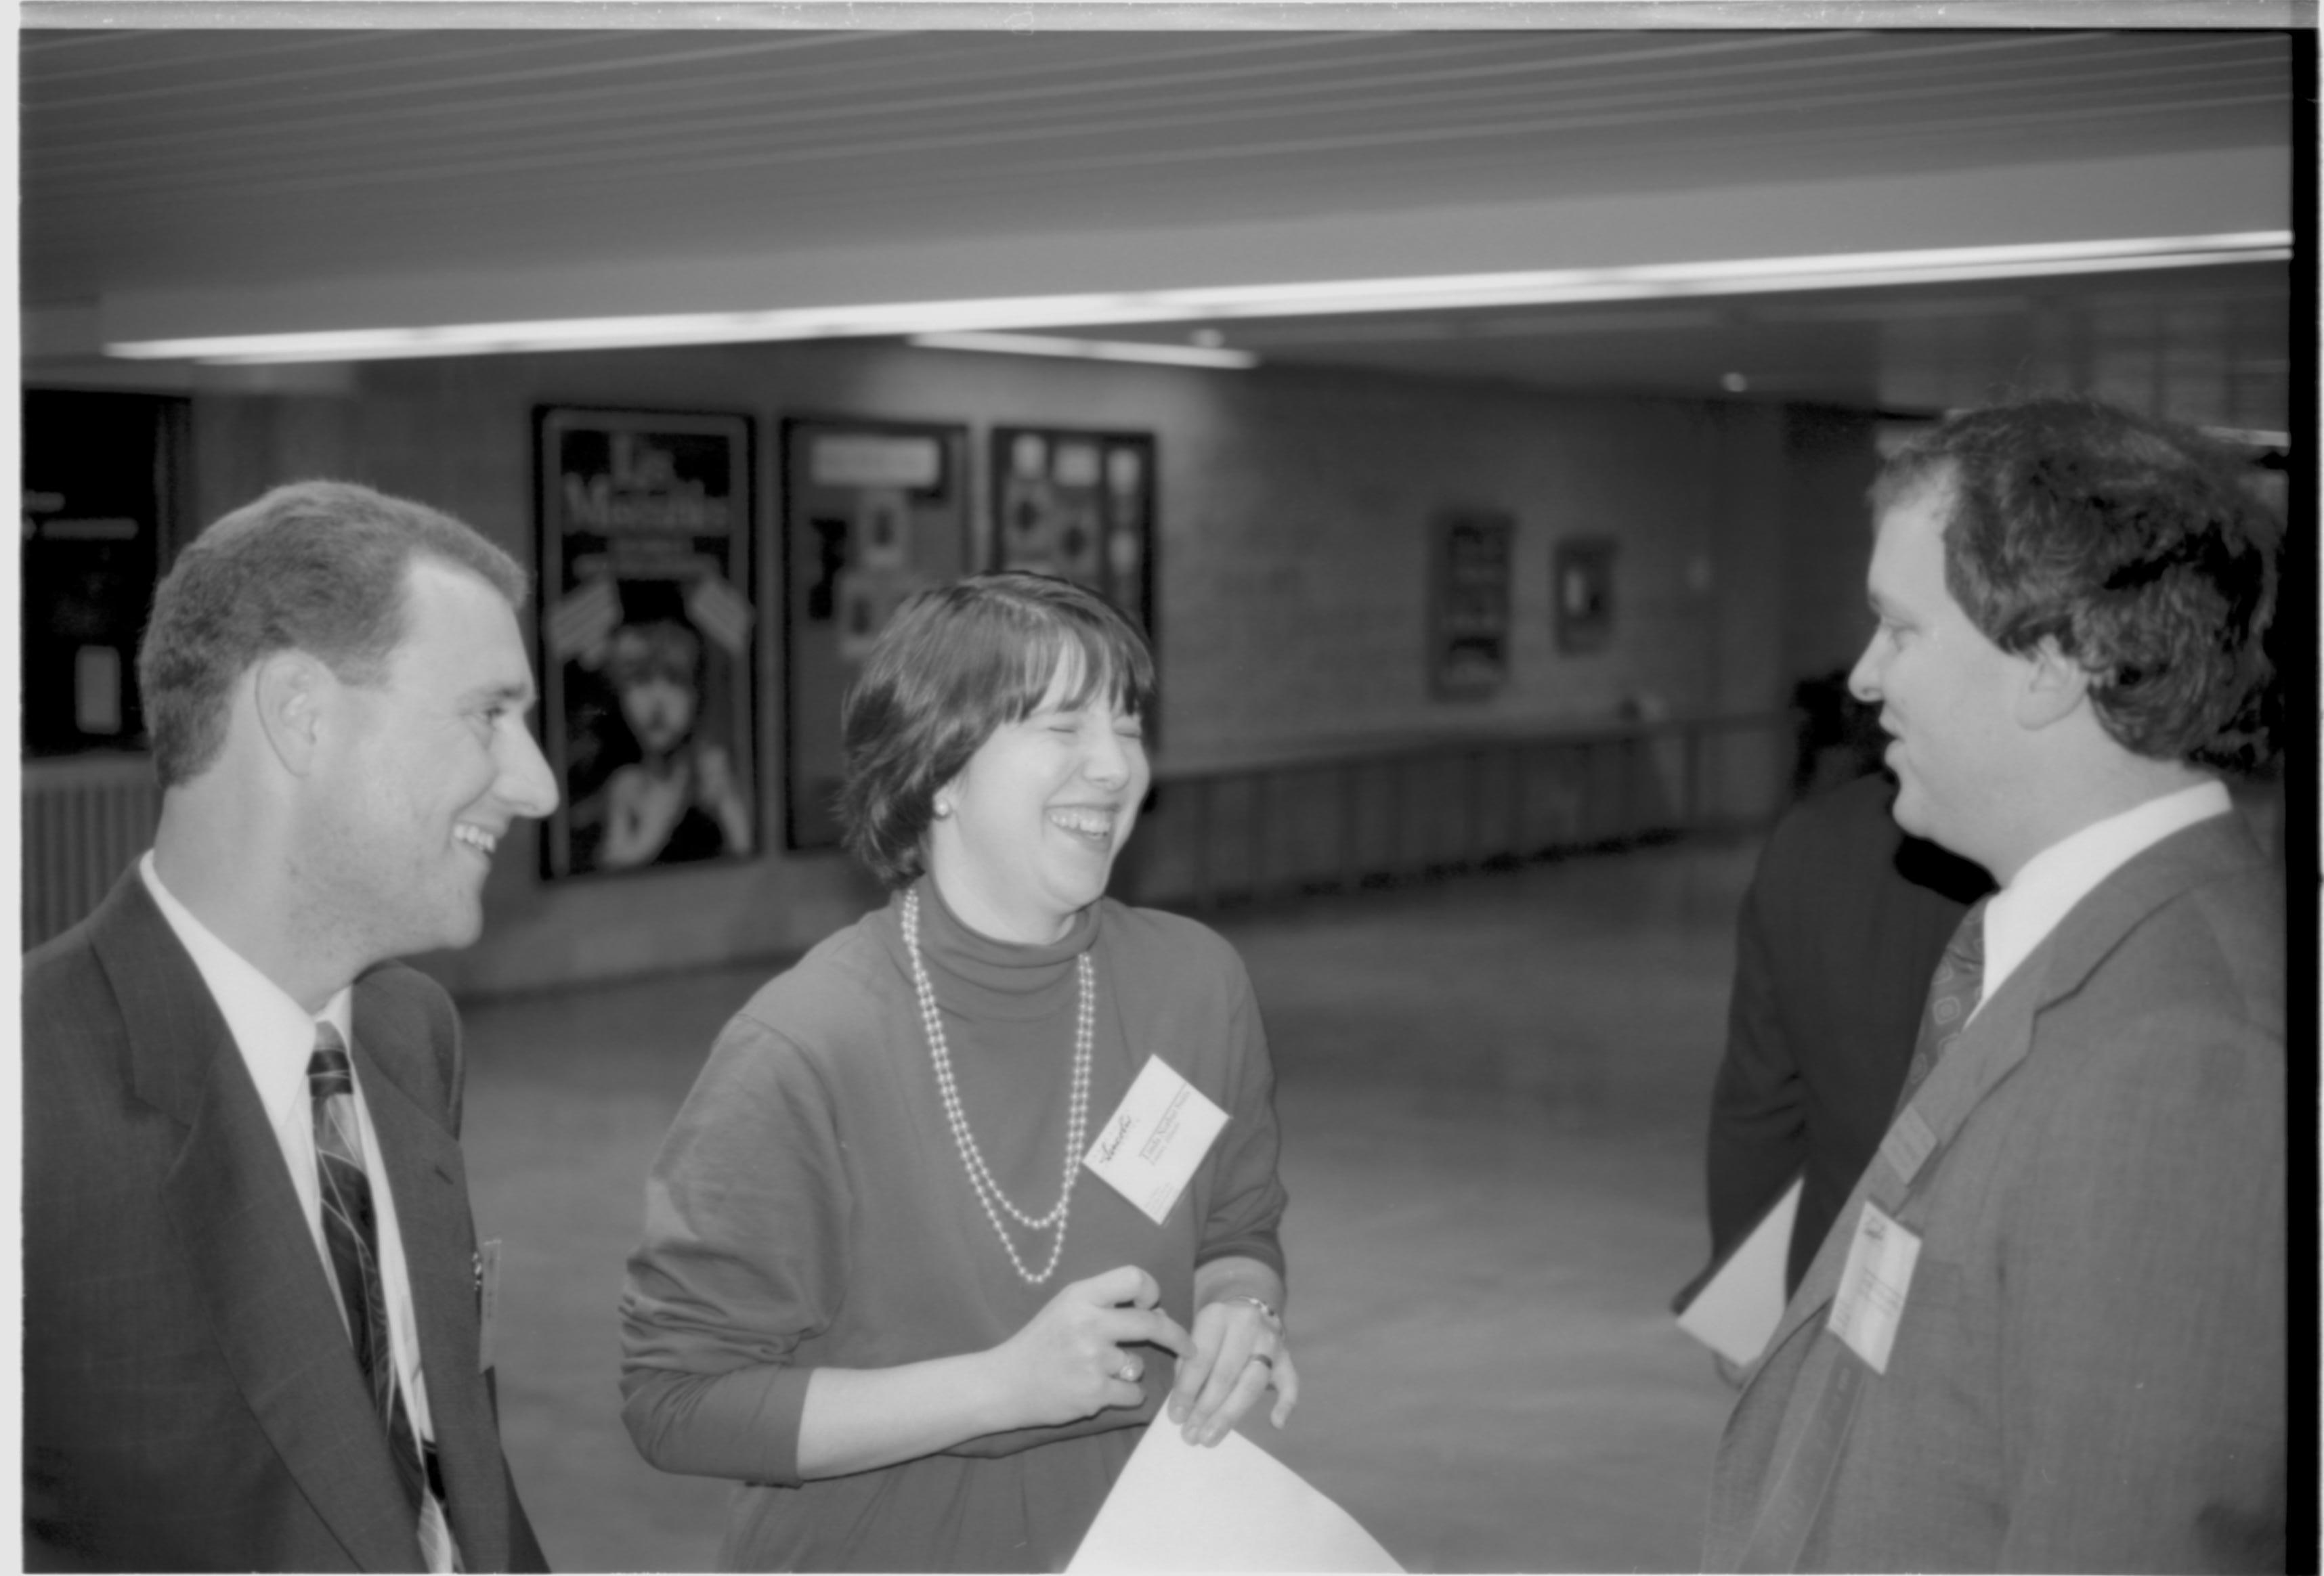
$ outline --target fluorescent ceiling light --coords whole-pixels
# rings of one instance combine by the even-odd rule
[[[2261,449],[2289,449],[2291,435],[2286,431],[2220,426],[2205,426],[2200,429],[2210,436],[2222,441]]]
[[[107,354],[133,359],[192,360],[224,364],[368,359],[996,331],[1030,328],[1452,309],[1860,288],[2150,270],[2288,260],[2292,244],[2289,230],[2222,235],[1487,273],[701,313],[220,336],[111,342]]]
[[[912,336],[909,343],[921,347],[1109,361],[1147,363],[1241,370],[1256,366],[1259,357],[1250,352],[1220,347],[1013,334],[964,332],[924,334]]]

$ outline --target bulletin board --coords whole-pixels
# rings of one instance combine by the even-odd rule
[[[1139,622],[1151,644],[1156,639],[1154,530],[1156,439],[1152,434],[1002,426],[991,433],[993,530],[989,567],[1032,569],[1066,578],[1096,591]]]
[[[755,679],[758,650],[753,561],[753,428],[745,415],[540,407],[534,412],[543,744],[560,794],[540,843],[544,880],[748,857],[760,846]]]
[[[894,609],[916,589],[960,578],[975,564],[964,474],[968,433],[963,426],[834,418],[787,419],[782,428],[786,835],[789,849],[836,848],[841,841],[835,805],[844,770],[839,718],[842,700]]]
[[[1508,514],[1497,512],[1451,512],[1435,520],[1431,544],[1430,604],[1428,666],[1432,692],[1443,698],[1472,698],[1492,694],[1505,683],[1509,669],[1511,580],[1514,522]]]

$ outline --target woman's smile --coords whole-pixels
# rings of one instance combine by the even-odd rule
[[[1047,816],[1051,824],[1103,851],[1111,851],[1118,817],[1117,806],[1076,805],[1050,807]]]

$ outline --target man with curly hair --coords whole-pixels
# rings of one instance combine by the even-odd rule
[[[1875,487],[1876,541],[1868,583],[1878,626],[1850,678],[1857,696],[1880,708],[1900,826],[1987,867],[2000,890],[1969,912],[1938,970],[1896,1118],[1810,1268],[1725,1433],[1715,1471],[1705,1561],[1712,1570],[2281,1570],[2285,1560],[2287,1324],[2284,889],[2232,810],[2221,773],[2258,762],[2272,734],[2278,523],[2246,486],[2236,460],[2198,434],[2080,400],[2044,400],[1953,416],[1893,458]]]

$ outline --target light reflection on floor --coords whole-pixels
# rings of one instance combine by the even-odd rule
[[[1672,1326],[1665,1304],[1704,1253],[1699,1163],[1709,1083],[1721,1037],[1735,908],[1754,850],[1728,843],[1646,849],[1211,916],[1249,963],[1279,1064],[1295,1332],[1306,1399],[1282,1437],[1258,1422],[1252,1434],[1355,1514],[1409,1569],[1434,1571],[1692,1570],[1708,1463],[1729,1400],[1704,1354]],[[525,1500],[556,1567],[569,1570],[706,1570],[716,1550],[726,1485],[661,1475],[637,1460],[619,1423],[613,1303],[638,1225],[642,1175],[715,1030],[764,974],[756,967],[471,1008],[466,1151],[480,1231],[504,1241],[500,1391],[505,1437]]]

